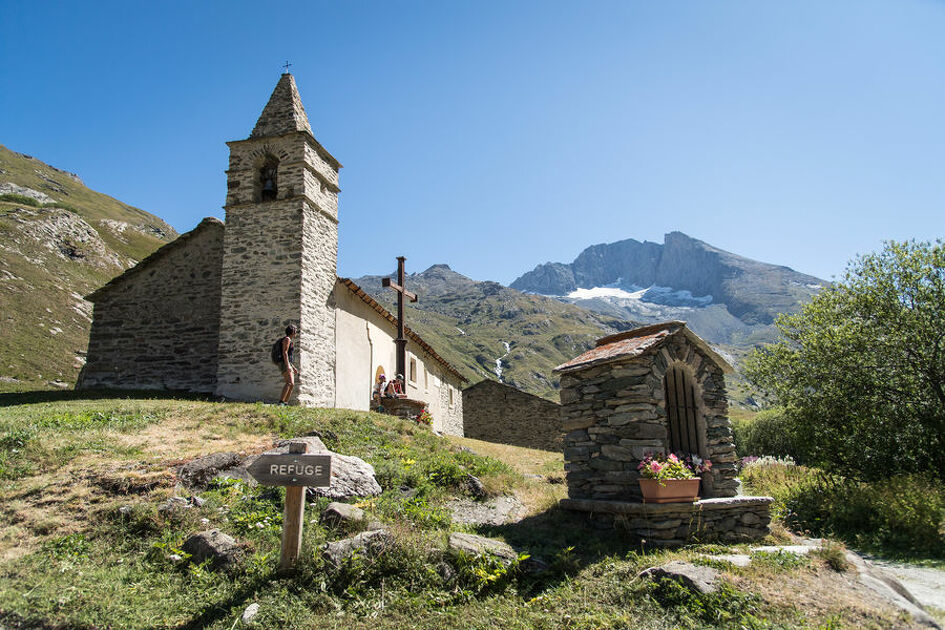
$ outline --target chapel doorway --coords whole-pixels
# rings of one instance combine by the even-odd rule
[[[685,455],[693,454],[701,457],[705,456],[704,436],[700,426],[695,386],[689,372],[681,365],[677,364],[669,367],[664,377],[664,397],[666,404],[669,434],[669,452]]]

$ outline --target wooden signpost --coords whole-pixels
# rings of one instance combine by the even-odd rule
[[[331,455],[306,454],[309,445],[304,442],[289,442],[289,454],[262,455],[247,468],[250,475],[262,485],[271,486],[286,486],[286,492],[280,563],[280,570],[290,569],[297,559],[301,549],[306,487],[325,487],[330,486]]]

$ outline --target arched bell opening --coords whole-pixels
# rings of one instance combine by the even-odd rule
[[[669,366],[664,376],[663,383],[668,425],[669,451],[686,456],[692,454],[703,458],[707,457],[704,420],[701,413],[699,401],[701,397],[695,381],[686,366],[682,364],[674,364]]]
[[[279,163],[278,159],[271,155],[267,155],[257,167],[255,182],[256,201],[271,201],[277,199],[278,195],[278,169]]]

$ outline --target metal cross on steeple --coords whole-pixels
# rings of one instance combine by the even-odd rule
[[[405,297],[412,302],[417,302],[417,295],[406,290],[404,286],[405,282],[405,257],[401,256],[397,258],[398,264],[397,283],[395,283],[389,278],[382,278],[382,286],[393,289],[397,292],[397,300],[398,312],[397,317],[398,335],[395,341],[397,351],[396,360],[396,374],[403,376],[406,382],[405,368],[406,364],[406,347],[407,341],[405,337],[404,324],[404,299]]]
[[[289,60],[287,60],[283,67],[284,67],[284,74],[288,74],[289,72],[289,67],[294,64],[291,64],[287,61]]]

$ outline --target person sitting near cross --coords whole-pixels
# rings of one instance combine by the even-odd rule
[[[385,395],[385,390],[387,387],[386,377],[384,373],[380,373],[377,377],[377,381],[375,384],[372,394],[372,398],[375,402],[380,403],[380,399]]]
[[[392,394],[390,397],[399,398],[406,398],[403,385],[404,381],[403,375],[397,374],[394,380],[391,381],[388,387],[388,391]]]

